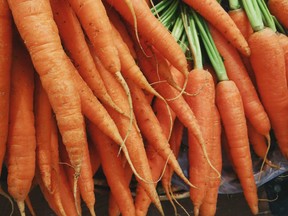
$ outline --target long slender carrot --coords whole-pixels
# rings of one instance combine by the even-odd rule
[[[136,126],[134,121],[131,128],[131,124],[130,120],[126,117],[118,114],[112,110],[108,106],[106,108],[118,127],[119,130],[122,137],[126,137],[128,131],[130,130],[129,134],[126,139],[125,144],[130,155],[131,163],[129,162],[134,174],[137,176],[138,182],[140,184],[144,187],[150,198],[162,215],[163,212],[158,195],[152,183],[152,178],[147,159],[142,138],[139,133],[137,124]],[[128,113],[129,111],[128,107],[129,105],[127,96],[124,94],[123,90],[120,85],[114,77],[106,71],[102,66],[102,71],[100,68],[99,71],[103,79],[107,89],[111,97],[115,102],[124,112]],[[96,64],[99,67],[101,67],[99,60]]]
[[[152,45],[161,53],[165,56],[166,59],[182,73],[186,76],[188,75],[188,70],[187,61],[183,52],[181,48],[177,43],[173,37],[168,31],[157,19],[151,12],[147,4],[143,1],[131,0],[135,13],[136,17],[137,25],[137,31]],[[110,0],[106,1],[115,8],[119,13],[130,25],[134,26],[134,18],[127,5],[123,4],[122,1]]]
[[[240,93],[235,83],[230,80],[219,82],[216,87],[216,102],[222,121],[227,138],[227,142],[232,161],[236,173],[240,181],[245,197],[250,208],[253,214],[258,214],[258,205],[257,188],[255,182],[252,166],[252,162],[249,145],[247,129],[245,116],[244,114],[244,110]]]
[[[55,21],[58,27],[60,36],[63,43],[66,51],[71,58],[75,66],[82,77],[86,81],[88,85],[92,90],[95,95],[100,101],[109,105],[117,110],[121,112],[112,100],[107,92],[103,82],[97,69],[95,65],[87,44],[85,38],[82,27],[70,5],[68,4],[67,0],[55,1],[57,0],[52,0],[50,1]]]
[[[90,133],[91,138],[99,153],[100,158],[103,171],[111,191],[120,209],[122,215],[135,215],[135,209],[131,192],[125,176],[124,168],[122,165],[121,157],[118,157],[119,147],[110,139],[101,132],[96,126],[91,123],[88,123],[88,129]],[[117,181],[114,180],[117,178]]]
[[[120,62],[117,49],[114,45],[111,32],[111,26],[104,6],[101,0],[93,0],[95,1],[87,0],[68,0],[79,19],[81,24],[85,31],[94,48],[97,55],[106,69],[111,72],[115,73],[120,71]]]
[[[37,146],[36,151],[36,160],[40,175],[43,182],[43,186],[47,188],[50,192],[52,191],[51,186],[51,174],[52,170],[51,163],[51,127],[52,109],[48,97],[41,84],[39,77],[37,76],[35,83],[35,91],[34,98],[35,96],[34,109],[35,117],[36,143]]]
[[[212,163],[219,172],[221,173],[222,169],[222,163],[221,136],[221,121],[220,116],[218,110],[216,106],[214,106],[213,117],[213,129],[212,134],[213,134],[211,142],[211,151],[209,155],[211,159]],[[199,215],[208,216],[214,216],[216,212],[217,208],[217,204],[219,187],[221,183],[221,179],[217,178],[212,172],[209,176],[209,182],[207,191],[199,210]]]
[[[13,53],[14,51],[11,77],[11,86],[9,124],[9,128],[7,144],[7,150],[6,154],[8,175],[7,180],[9,194],[14,198],[18,205],[21,215],[25,215],[25,206],[24,202],[30,190],[35,172],[36,143],[36,139],[34,123],[33,103],[34,85],[34,69],[28,53],[20,42],[14,44]]]
[[[221,5],[220,5],[218,1],[212,0],[184,0],[185,3],[189,5],[193,8],[201,15],[212,25],[227,38],[228,41],[240,51],[243,55],[248,56],[250,55],[250,50],[247,42],[240,31],[235,24],[228,14]]]
[[[0,66],[1,70],[0,77],[0,93],[1,91],[0,98],[0,167],[2,167],[3,162],[6,149],[6,144],[8,132],[9,105],[10,81],[10,76],[12,57],[12,19],[10,11],[6,0],[0,1],[0,42],[1,40],[0,53],[1,58],[0,61]]]
[[[287,18],[288,12],[288,2],[284,0],[269,0],[268,3],[268,5],[269,9],[274,16],[281,22],[281,24],[286,27],[284,28],[288,28],[288,22]]]
[[[250,36],[248,41],[251,48],[251,55],[250,60],[256,76],[257,85],[261,100],[267,112],[270,119],[272,128],[274,132],[279,146],[284,156],[288,158],[288,142],[287,138],[288,120],[287,114],[288,104],[288,98],[286,74],[284,54],[283,50],[279,43],[277,35],[269,28],[264,28]],[[261,46],[261,51],[259,50]]]
[[[30,54],[34,66],[40,77],[43,87],[47,94],[56,117],[58,126],[62,135],[63,142],[66,146],[71,163],[75,171],[74,182],[74,191],[76,192],[77,183],[81,168],[81,164],[83,152],[83,147],[87,142],[85,134],[84,119],[81,110],[81,104],[79,94],[69,72],[75,70],[74,66],[65,53],[63,49],[56,25],[53,19],[52,11],[48,0],[32,1],[20,0],[15,1],[9,0],[8,2],[17,28]]]
[[[268,138],[266,139],[270,141],[269,134],[271,128],[270,121],[266,112],[259,98],[255,88],[249,76],[240,56],[235,48],[212,26],[209,27],[210,31],[215,44],[224,61],[223,60],[229,79],[234,81],[238,88],[240,92],[242,98],[245,114],[255,129],[261,134]]]

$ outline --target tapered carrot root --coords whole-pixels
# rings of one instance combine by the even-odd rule
[[[244,194],[248,204],[253,214],[258,214],[258,205],[257,188],[255,182],[252,166],[252,162],[249,145],[247,129],[245,115],[241,97],[238,89],[233,81],[229,80],[230,81],[223,81],[218,83],[216,87],[216,102],[221,118],[224,128],[227,139],[227,144],[229,153],[231,156],[232,163],[234,166],[235,171],[240,181]]]
[[[67,0],[51,0],[50,2],[52,9],[55,21],[59,30],[59,34],[60,36],[66,51],[71,58],[75,66],[82,77],[95,95],[102,102],[107,104],[115,109],[121,113],[122,112],[115,104],[107,92],[103,82],[97,69],[95,65],[88,46],[86,42],[84,33],[82,27]]]
[[[21,215],[25,215],[25,204],[24,202],[30,190],[35,172],[36,140],[34,122],[33,105],[34,83],[34,69],[31,60],[27,51],[21,42],[17,41],[18,37],[15,42],[11,76],[11,87],[10,104],[11,106],[9,116],[9,129],[7,143],[6,162],[8,174],[7,178],[8,192],[15,200],[19,208]]]

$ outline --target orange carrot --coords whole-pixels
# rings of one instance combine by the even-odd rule
[[[258,31],[251,35],[248,41],[251,48],[251,55],[250,60],[256,76],[257,85],[261,100],[270,120],[272,128],[274,132],[281,151],[285,157],[288,157],[288,141],[287,137],[288,129],[288,117],[287,113],[288,105],[288,98],[286,73],[284,53],[282,48],[279,43],[276,33],[269,28],[265,28],[259,31]]]
[[[135,60],[136,58],[136,53],[134,47],[134,43],[129,33],[124,21],[123,21],[121,17],[114,8],[110,7],[109,6],[109,5],[104,2],[104,6],[106,7],[106,11],[110,21],[112,24],[117,30],[121,36],[121,37],[127,46],[128,46],[130,53]]]
[[[258,205],[257,188],[255,182],[252,166],[252,162],[249,145],[247,129],[246,122],[243,105],[240,93],[235,83],[230,80],[219,82],[216,87],[216,102],[221,118],[224,128],[227,139],[228,149],[231,156],[232,162],[234,166],[235,171],[240,181],[243,191],[244,195],[251,210],[253,214],[258,214]]]
[[[75,66],[84,80],[86,81],[88,85],[96,96],[98,97],[100,101],[109,105],[117,110],[119,110],[108,94],[103,82],[97,69],[95,65],[87,44],[85,38],[81,25],[78,20],[74,12],[66,0],[50,0],[51,5],[55,21],[58,27],[61,38],[65,48],[69,55],[72,59]]]
[[[40,176],[43,182],[43,186],[47,188],[52,193],[51,184],[51,174],[52,170],[51,163],[51,127],[52,109],[48,97],[41,84],[39,77],[37,75],[36,81],[34,98],[35,96],[34,109],[35,117],[36,143],[37,146],[36,151],[36,162],[39,170]]]
[[[81,24],[93,46],[98,57],[101,61],[104,67],[109,71],[115,73],[120,71],[120,62],[117,49],[114,45],[111,32],[111,26],[104,6],[101,0],[93,0],[95,1],[87,0],[68,0],[79,19]]]
[[[185,99],[194,113],[198,123],[199,123],[203,136],[205,140],[207,153],[212,154],[210,149],[213,124],[213,111],[215,104],[215,88],[213,78],[211,74],[207,71],[200,69],[194,69],[189,73],[186,91],[191,94],[196,94],[193,96],[184,96]],[[210,170],[201,146],[198,141],[191,132],[188,132],[189,154],[188,152],[189,164],[189,179],[198,189],[190,188],[190,197],[193,203],[194,209],[194,215],[199,215],[199,209],[202,204],[207,189]]]
[[[269,0],[268,3],[268,7],[271,13],[272,14],[276,17],[285,28],[288,28],[288,22],[287,18],[288,14],[288,2],[284,0]]]
[[[247,16],[244,9],[242,8],[241,8],[234,10],[230,10],[228,13],[231,18],[239,29],[242,34],[247,41],[249,37],[253,32],[254,32]],[[256,82],[254,73],[250,62],[249,57],[248,57],[241,55],[242,59],[243,62],[249,75],[252,82],[255,87],[256,87]]]
[[[253,126],[259,133],[263,135],[270,141],[269,134],[271,128],[270,121],[266,112],[261,102],[250,78],[240,56],[235,48],[214,28],[210,25],[210,30],[212,37],[219,52],[224,60],[224,63],[226,70],[229,79],[234,81],[236,85],[240,92],[243,103],[245,114]]]
[[[222,160],[221,139],[221,123],[220,116],[218,110],[216,106],[214,106],[213,117],[213,129],[212,134],[213,134],[211,142],[211,151],[209,155],[211,159],[213,165],[221,174],[222,168]],[[211,172],[209,176],[209,182],[207,191],[199,210],[199,214],[205,216],[214,216],[216,212],[217,207],[218,193],[219,187],[221,183],[221,179],[217,178],[217,176]]]
[[[12,57],[12,19],[10,11],[6,0],[2,0],[4,1],[0,1],[0,39],[1,43],[0,50],[0,66],[1,70],[0,77],[0,93],[1,91],[0,98],[0,167],[2,167],[3,162],[6,149],[6,144],[8,132],[9,105],[10,83],[10,76]],[[1,171],[0,174],[1,176]]]
[[[70,71],[75,70],[74,66],[64,51],[61,43],[56,24],[54,21],[52,11],[48,0],[34,0],[30,1],[22,0],[9,0],[8,2],[17,28],[30,54],[34,66],[40,77],[43,87],[47,94],[52,107],[57,119],[57,123],[61,133],[64,145],[66,146],[71,163],[75,171],[74,182],[74,192],[76,192],[77,183],[81,168],[83,153],[83,147],[87,142],[85,134],[84,119],[81,110],[81,106],[80,97],[75,85],[70,75]]]
[[[18,205],[21,215],[25,215],[25,207],[24,202],[30,190],[35,172],[36,140],[34,122],[33,104],[34,82],[34,69],[28,53],[24,46],[19,41],[14,44],[13,50],[14,51],[11,78],[10,110],[9,115],[9,128],[7,144],[7,150],[6,154],[8,175],[7,180],[9,194],[14,198]]]
[[[201,15],[212,25],[220,32],[222,33],[224,37],[240,51],[243,55],[248,56],[250,55],[250,50],[247,42],[238,28],[228,14],[224,9],[219,3],[218,1],[212,0],[184,0],[185,3],[189,5],[194,9]]]
[[[286,35],[279,33],[276,35],[278,36],[278,40],[284,52],[285,60],[286,76],[287,82],[288,84],[288,39],[287,35]]]
[[[128,184],[125,175],[124,168],[122,164],[121,158],[117,156],[119,151],[119,147],[110,139],[101,132],[96,126],[91,123],[88,123],[88,129],[92,140],[99,154],[103,171],[111,191],[120,209],[122,215],[130,216],[131,215],[135,215],[135,210],[132,195]],[[114,180],[117,179],[117,181]]]
[[[161,53],[162,53],[167,60],[182,73],[186,76],[188,75],[188,68],[187,61],[184,54],[182,50],[173,37],[168,31],[160,22],[151,12],[147,4],[143,1],[131,0],[136,17],[137,27],[136,31],[139,31],[142,37],[143,37]],[[106,1],[115,8],[119,13],[130,25],[134,26],[134,18],[128,6],[121,1],[111,0]]]
[[[152,145],[156,152],[162,156],[166,162],[168,159],[168,164],[172,167],[175,172],[184,182],[192,187],[191,183],[189,181],[185,176],[176,158],[171,149],[167,138],[163,132],[161,127],[149,103],[146,101],[145,96],[141,89],[137,87],[134,83],[128,80],[128,84],[131,91],[135,116],[142,134],[148,142]]]
[[[119,131],[123,138],[127,136],[127,131],[129,131],[128,137],[125,142],[129,155],[130,155],[131,163],[129,162],[134,174],[137,176],[138,183],[144,187],[150,198],[160,212],[163,213],[162,207],[160,203],[158,195],[152,183],[152,178],[149,166],[144,147],[143,141],[138,131],[138,126],[133,121],[132,127],[130,126],[131,124],[130,120],[126,117],[115,112],[108,107],[106,108],[118,127]],[[97,66],[108,91],[111,97],[115,102],[125,113],[129,113],[129,106],[128,99],[120,85],[115,78],[104,69],[99,60],[95,62]],[[135,168],[133,171],[133,167]]]

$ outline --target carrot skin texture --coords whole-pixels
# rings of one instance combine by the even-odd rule
[[[2,0],[4,1],[0,1],[0,39],[1,43],[0,50],[0,66],[1,70],[0,77],[0,93],[1,91],[0,98],[0,167],[2,167],[5,154],[6,150],[6,144],[8,132],[9,107],[10,83],[11,75],[12,53],[12,17],[6,0]]]
[[[212,25],[225,36],[229,42],[239,50],[243,55],[248,56],[250,55],[250,49],[247,42],[238,28],[228,14],[224,9],[218,2],[219,1],[211,0],[184,0],[185,3],[189,5],[193,8],[201,15]]]
[[[132,195],[125,175],[124,168],[122,165],[121,157],[117,156],[119,149],[118,145],[116,144],[99,130],[96,125],[92,124],[93,123],[88,123],[88,129],[92,140],[94,145],[95,145],[100,157],[102,167],[112,193],[120,209],[122,215],[130,216],[131,215],[135,215],[135,210]],[[114,180],[117,178],[117,181]]]
[[[286,28],[288,28],[288,22],[287,18],[288,14],[288,2],[284,0],[269,0],[268,3],[268,7],[272,15],[274,15],[280,22]]]
[[[242,101],[239,90],[234,82],[230,80],[224,81],[218,83],[216,87],[216,102],[221,118],[224,128],[227,139],[228,150],[231,156],[232,162],[234,166],[235,171],[239,179],[247,202],[253,214],[258,214],[258,205],[257,188],[255,182],[252,166],[252,161],[250,151],[246,122]]]
[[[173,65],[182,73],[186,75],[188,74],[188,66],[187,61],[183,52],[180,47],[172,36],[156,17],[151,13],[150,9],[147,4],[143,1],[131,0],[132,5],[136,15],[137,25],[137,31],[152,45],[167,58],[169,62]],[[130,25],[135,27],[134,24],[134,20],[132,15],[127,5],[121,1],[111,0],[107,0],[108,3],[116,9],[119,13]]]
[[[288,108],[288,98],[286,74],[285,62],[283,50],[279,43],[276,33],[268,28],[266,28],[251,35],[248,41],[251,48],[251,55],[250,60],[255,73],[258,90],[263,105],[270,119],[271,125],[274,132],[281,151],[285,157],[288,157],[288,114],[287,116]]]
[[[288,39],[287,35],[280,33],[278,33],[277,36],[278,36],[278,40],[283,50],[285,58],[285,62],[286,74],[287,86],[288,84]]]
[[[77,70],[90,88],[97,97],[102,102],[114,107],[115,105],[108,93],[103,82],[99,73],[95,65],[85,38],[83,30],[73,10],[67,1],[68,0],[50,0],[51,5],[55,21],[57,25],[59,30],[59,34],[61,38],[66,51],[72,60]]]
[[[221,135],[221,122],[219,112],[215,104],[213,114],[213,127],[211,145],[211,151],[209,155],[211,159],[213,165],[221,174],[222,168],[222,162]],[[217,208],[218,191],[221,183],[221,179],[211,173],[208,185],[208,188],[205,197],[204,197],[202,205],[200,206],[199,213],[200,216],[214,216],[216,212]]]
[[[71,163],[75,169],[75,182],[80,171],[83,152],[83,145],[87,142],[85,134],[84,119],[81,110],[81,105],[80,98],[69,72],[75,70],[74,66],[65,53],[62,47],[57,27],[53,19],[52,11],[48,0],[34,0],[30,1],[22,0],[9,0],[8,2],[17,28],[30,54],[34,66],[40,77],[41,82],[47,94],[56,117],[58,126],[62,135],[63,142],[67,149]]]
[[[212,37],[219,52],[224,60],[224,63],[229,79],[234,81],[236,85],[240,92],[242,98],[245,114],[255,129],[261,134],[268,137],[271,129],[270,121],[266,112],[259,98],[256,90],[254,86],[242,61],[241,57],[235,48],[214,28],[210,25],[210,30]]]
[[[120,71],[121,65],[120,67],[120,62],[117,49],[114,44],[111,32],[111,26],[104,6],[101,0],[68,0],[79,19],[81,24],[85,30],[86,33],[93,46],[98,57],[101,61],[107,70],[113,73]]]
[[[8,138],[7,143],[6,162],[8,174],[7,178],[8,190],[9,194],[13,197],[18,204],[24,201],[28,195],[31,187],[33,178],[35,174],[36,156],[36,139],[34,123],[33,103],[34,85],[34,69],[28,53],[19,41],[19,43],[15,42],[15,46],[13,48],[13,59],[11,75],[11,88],[10,101],[9,124]],[[22,212],[21,208],[19,212]]]

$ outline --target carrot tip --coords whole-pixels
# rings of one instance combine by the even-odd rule
[[[255,206],[251,206],[251,208],[252,214],[257,215],[258,215],[259,211],[258,207],[256,204]]]
[[[199,216],[199,208],[195,206],[194,209],[194,216]]]

